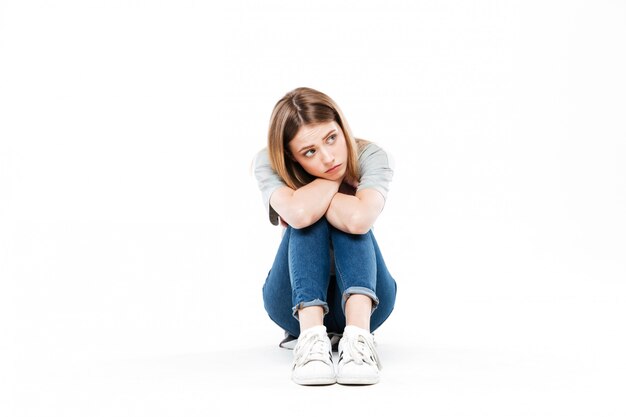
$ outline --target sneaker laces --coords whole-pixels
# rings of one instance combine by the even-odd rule
[[[302,366],[311,361],[318,360],[330,365],[332,363],[330,351],[327,343],[324,339],[324,336],[314,332],[305,334],[300,337],[294,351],[295,360],[294,361],[294,368]]]
[[[382,370],[382,365],[375,349],[373,337],[366,337],[363,335],[357,335],[353,337],[349,337],[344,348],[347,351],[349,359],[347,361],[348,363],[350,359],[360,366],[364,362],[370,365],[375,365],[380,370]]]

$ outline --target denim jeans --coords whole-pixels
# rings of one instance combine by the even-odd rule
[[[372,313],[370,319],[370,330],[373,331],[381,325],[392,312],[395,302],[397,286],[386,266],[372,231],[362,235],[349,234],[335,228],[324,217],[309,227],[298,229],[287,227],[284,234],[272,267],[268,274],[262,291],[265,309],[272,320],[291,335],[298,337],[300,332],[298,317],[298,309],[310,306],[321,306],[324,311],[324,324],[329,332],[342,333],[346,324],[345,311],[345,302],[352,294],[364,294],[372,299]],[[334,260],[334,275],[330,268]]]

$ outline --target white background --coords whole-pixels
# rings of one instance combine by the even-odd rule
[[[626,4],[618,1],[237,1],[226,4],[197,1],[76,1],[0,1],[0,402],[2,416],[194,416],[266,411],[320,416],[320,412],[503,416],[625,416],[626,218]],[[275,347],[283,335],[262,310],[261,289],[281,234],[268,223],[249,165],[255,152],[264,146],[271,108],[284,93],[300,85],[324,91],[339,103],[356,136],[376,141],[395,157],[396,173],[385,211],[375,227],[378,240],[399,288],[396,310],[376,335],[384,367],[382,383],[371,387],[300,388],[289,380],[290,352]]]

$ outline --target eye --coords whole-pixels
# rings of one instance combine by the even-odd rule
[[[305,158],[306,157],[309,158],[313,156],[315,152],[315,150],[314,149],[310,149],[308,150],[304,153]]]
[[[332,135],[327,138],[327,143],[331,144],[335,142],[337,138],[337,135],[335,134]]]

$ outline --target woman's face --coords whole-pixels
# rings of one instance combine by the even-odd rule
[[[294,138],[289,142],[288,146],[294,158],[304,169],[308,173],[315,177],[331,180],[341,180],[345,175],[348,155],[346,141],[341,128],[335,121],[331,121],[315,124],[305,125],[300,128]]]

